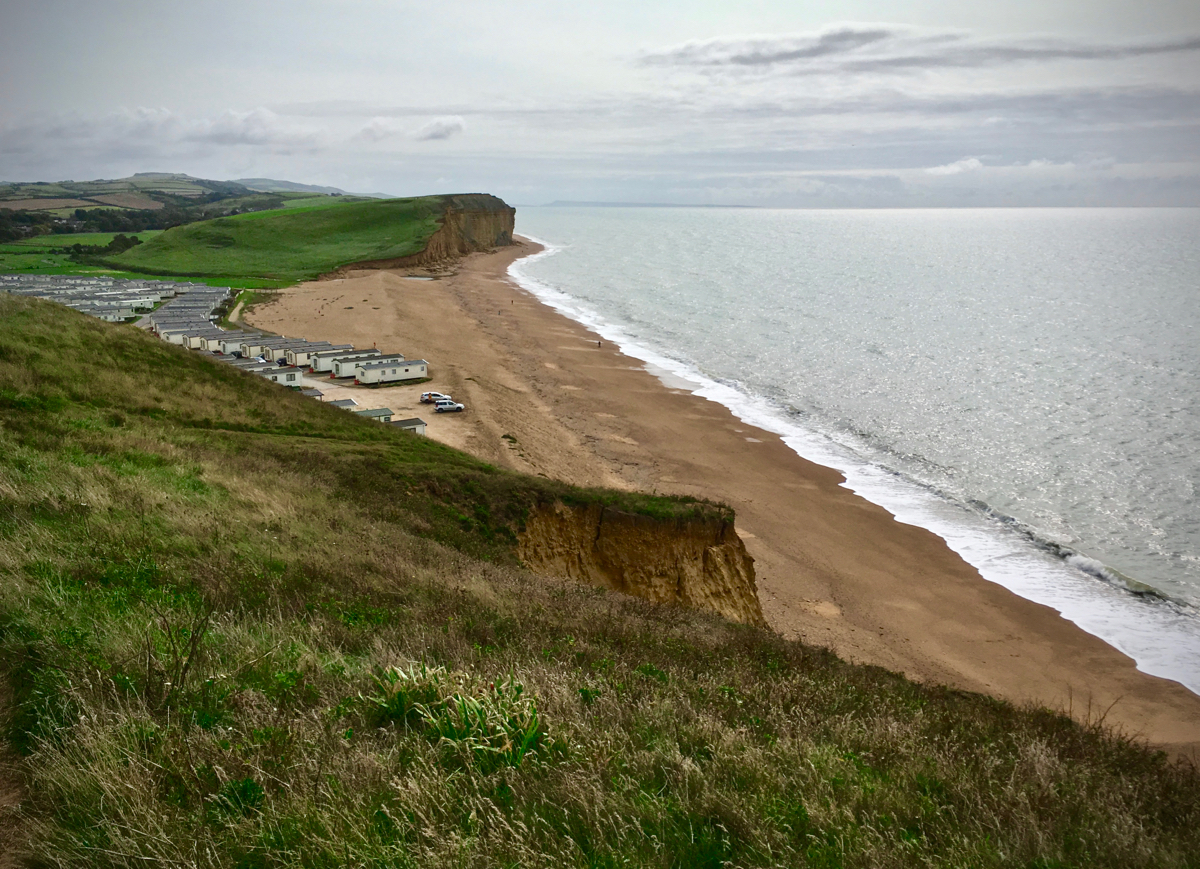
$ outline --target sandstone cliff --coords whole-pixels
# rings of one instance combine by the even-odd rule
[[[338,269],[336,275],[355,269],[382,269],[424,267],[446,263],[472,252],[485,251],[512,244],[515,221],[515,209],[497,197],[487,194],[459,194],[442,197],[445,209],[439,219],[440,226],[429,239],[424,250],[414,255],[398,258],[357,262]]]
[[[575,507],[559,503],[539,506],[530,513],[518,544],[518,556],[536,573],[564,576],[605,587],[660,603],[673,603],[715,612],[737,622],[765,625],[756,591],[753,562],[730,521],[715,519],[660,520],[596,505]]]

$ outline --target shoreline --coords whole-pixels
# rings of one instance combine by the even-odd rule
[[[1193,757],[1200,746],[1200,699],[1180,684],[1139,672],[1130,658],[1046,608],[983,578],[932,532],[896,520],[890,513],[844,487],[841,472],[804,460],[779,435],[754,427],[714,401],[664,384],[639,360],[624,355],[594,332],[552,309],[508,277],[509,265],[540,248],[525,240],[516,246],[462,259],[454,273],[432,281],[416,281],[394,272],[360,272],[279,291],[277,301],[248,315],[253,325],[287,334],[381,348],[430,359],[435,377],[428,388],[451,393],[468,405],[468,414],[429,416],[428,435],[504,467],[579,483],[700,495],[729,503],[738,513],[737,527],[756,563],[760,599],[768,622],[778,633],[831,649],[848,660],[900,670],[911,677],[1065,711],[1082,720],[1104,719],[1127,734]],[[373,390],[370,400],[404,415],[421,415],[415,386]]]
[[[587,305],[525,272],[524,265],[559,252],[552,243],[528,236],[545,250],[513,262],[507,273],[542,302],[614,343],[625,354],[637,359],[669,389],[682,389],[722,405],[746,424],[780,436],[801,458],[843,474],[845,488],[888,511],[898,521],[932,531],[990,582],[994,582],[1025,599],[1051,607],[1064,618],[1134,659],[1140,672],[1180,683],[1195,695],[1200,694],[1200,609],[1119,573],[1087,554],[1039,537],[1015,520],[1005,524],[925,485],[863,458],[856,450],[792,420],[777,404],[706,376],[693,365],[676,360],[626,335],[623,325],[611,323]]]

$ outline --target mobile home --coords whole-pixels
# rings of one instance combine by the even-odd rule
[[[375,420],[381,423],[389,423],[392,421],[393,411],[387,408],[378,408],[372,409],[356,410],[352,412],[359,416]]]
[[[290,348],[285,352],[285,358],[289,365],[307,368],[313,355],[320,352],[337,350],[352,351],[353,345],[334,345],[323,341],[321,342],[310,342],[307,346]]]
[[[227,335],[220,340],[220,350],[223,354],[230,355],[241,352],[241,347],[242,343],[248,340],[252,340],[255,336],[249,335],[245,333],[232,333]]]
[[[368,363],[356,366],[356,382],[364,384],[377,384],[406,381],[427,378],[427,362],[423,360],[394,360]]]
[[[426,431],[426,425],[425,421],[419,418],[409,418],[400,420],[392,420],[390,424],[403,430],[410,431],[418,435],[425,435]]]
[[[273,361],[280,362],[284,360],[286,351],[291,348],[303,346],[308,343],[302,339],[293,339],[274,342],[266,345],[263,350],[263,355],[267,358]]]
[[[301,386],[302,370],[291,366],[275,366],[269,369],[257,370],[254,372],[273,382],[283,385],[299,388]]]
[[[342,359],[353,359],[360,360],[380,356],[382,352],[377,349],[359,350],[345,351],[332,350],[315,353],[310,358],[310,365],[313,373],[332,373],[335,361]]]
[[[381,355],[369,357],[339,358],[334,361],[331,376],[335,378],[356,376],[356,367],[363,364],[391,361],[403,361],[404,357],[400,354]]]

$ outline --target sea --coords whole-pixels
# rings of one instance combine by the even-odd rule
[[[540,299],[607,338],[669,385],[720,402],[746,422],[777,433],[799,456],[842,471],[849,488],[907,522],[936,532],[986,579],[1059,611],[1062,616],[1132,657],[1142,671],[1200,688],[1200,208],[801,210],[553,206],[518,208],[517,232],[544,244],[546,251],[514,263],[510,274]]]

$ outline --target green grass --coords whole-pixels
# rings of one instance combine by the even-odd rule
[[[441,196],[414,199],[343,202],[331,199],[317,205],[258,212],[182,226],[167,231],[153,241],[106,261],[109,265],[154,273],[193,274],[224,279],[249,276],[285,281],[305,280],[352,262],[407,256],[419,252],[436,229],[445,201]]]
[[[78,233],[43,235],[0,244],[0,273],[63,274],[116,274],[110,270],[84,266],[72,261],[67,254],[58,254],[51,251],[69,247],[75,244],[104,246],[109,243],[116,233]],[[133,233],[146,242],[162,232],[153,230]]]
[[[103,246],[111,242],[117,233],[73,233],[69,234],[61,234],[45,235],[9,242],[6,246],[10,245],[23,248],[53,249],[67,247],[77,244],[88,246]],[[148,241],[161,234],[163,230],[146,230],[126,235],[135,235],[144,242]]]
[[[110,242],[116,233],[75,233],[77,234],[44,235],[0,244],[0,273],[18,273],[56,275],[104,275],[116,278],[143,279],[151,277],[156,279],[190,281],[217,286],[229,286],[252,289],[276,289],[290,285],[291,281],[245,276],[227,278],[181,275],[164,273],[151,276],[144,273],[73,262],[67,254],[58,254],[50,252],[75,244],[103,246]],[[148,230],[129,234],[135,235],[145,243],[162,234],[163,230]]]
[[[285,202],[283,207],[291,211],[302,210],[309,210],[334,207],[348,204],[377,202],[381,200],[365,197],[341,196],[333,197],[320,194],[297,194],[296,197]]]
[[[434,442],[357,418],[122,327],[109,326],[44,302],[0,296],[0,666],[16,700],[5,726],[27,786],[21,815],[30,866],[794,867],[1195,867],[1200,849],[1200,780],[1195,769],[1090,723],[904,679],[756,629],[526,573],[511,555],[524,509],[541,498],[601,501],[668,517],[730,514],[718,505],[576,488],[504,472]]]

